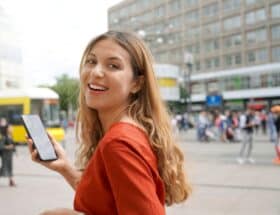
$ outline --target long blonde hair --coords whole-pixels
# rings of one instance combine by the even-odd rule
[[[124,32],[109,31],[92,40],[88,45],[84,51],[80,66],[80,73],[81,81],[79,99],[79,107],[77,119],[76,136],[79,144],[78,155],[76,163],[82,168],[84,168],[94,152],[99,142],[103,135],[102,131],[102,127],[97,115],[96,111],[87,107],[85,100],[85,81],[82,74],[85,60],[91,50],[97,42],[108,39],[112,40],[122,47],[129,53],[134,77],[144,76],[144,81],[142,87],[136,94],[131,97],[130,103],[127,109],[128,115],[136,122],[144,128],[149,137],[150,143],[153,150],[157,157],[159,173],[164,182],[166,195],[165,200],[167,205],[184,201],[189,196],[191,189],[185,175],[184,166],[184,157],[182,152],[176,144],[172,135],[171,122],[167,109],[160,96],[160,92],[157,83],[153,67],[153,61],[150,52],[143,42],[135,34]]]

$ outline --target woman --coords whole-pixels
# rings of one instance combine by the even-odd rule
[[[82,171],[78,171],[70,165],[61,147],[51,138],[59,159],[51,162],[40,162],[37,158],[37,150],[32,151],[32,140],[28,139],[29,147],[32,154],[32,159],[61,174],[75,190],[74,211],[69,209],[58,209],[47,211],[42,214],[77,214],[81,212],[85,214],[165,214],[164,206],[184,201],[190,193],[190,187],[186,180],[183,167],[184,161],[182,152],[174,143],[171,130],[171,121],[164,105],[161,100],[153,68],[151,55],[141,40],[136,36],[130,33],[110,31],[99,36],[90,42],[83,55],[80,66],[80,78],[81,82],[79,100],[79,107],[76,130],[77,138],[79,145],[77,164]]]
[[[7,177],[9,178],[9,186],[13,187],[16,185],[13,179],[13,154],[15,147],[11,138],[11,132],[12,134],[11,128],[6,119],[7,118],[2,117],[0,120],[0,139],[2,147],[1,146],[1,151],[2,165],[0,169],[0,176]]]

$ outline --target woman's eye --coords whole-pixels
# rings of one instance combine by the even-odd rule
[[[114,64],[109,64],[109,68],[115,69],[119,69],[119,66]]]
[[[87,59],[85,63],[88,64],[95,64],[96,62],[95,61],[91,59]]]

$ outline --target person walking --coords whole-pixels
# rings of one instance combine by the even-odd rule
[[[269,139],[271,143],[275,143],[275,142],[277,138],[276,125],[275,127],[276,114],[270,111],[268,114],[267,119],[267,125],[269,133]]]
[[[131,33],[109,31],[92,40],[84,51],[80,66],[80,85],[79,106],[76,129],[77,139],[79,146],[77,161],[78,170],[70,164],[62,147],[50,136],[52,142],[58,157],[56,161],[44,162],[38,160],[37,151],[32,148],[32,140],[27,138],[32,160],[41,164],[48,168],[61,174],[75,191],[75,196],[73,209],[60,208],[48,210],[41,214],[45,215],[112,214],[130,214],[161,215],[165,214],[165,205],[170,205],[184,201],[190,194],[191,189],[184,170],[184,156],[179,147],[175,144],[172,132],[171,119],[161,98],[154,71],[152,58],[149,51],[141,39]]]
[[[276,165],[280,165],[280,112],[275,113],[277,114],[277,116],[275,120],[276,136],[275,145],[276,157],[273,161],[273,163],[278,164]]]
[[[1,150],[1,154],[2,164],[0,170],[0,176],[3,177],[8,177],[9,179],[9,186],[13,187],[16,185],[13,178],[13,153],[15,149],[15,146],[12,140],[11,135],[11,128],[6,119],[7,118],[1,117],[0,122],[0,132]]]
[[[253,140],[254,120],[254,114],[253,110],[249,109],[247,109],[246,114],[241,116],[240,119],[240,123],[242,130],[242,143],[239,155],[239,157],[237,160],[239,164],[242,164],[247,161],[250,163],[254,163],[256,161],[251,157],[253,146]]]

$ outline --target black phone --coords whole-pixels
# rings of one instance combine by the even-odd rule
[[[37,115],[22,115],[22,120],[29,137],[33,140],[34,145],[38,152],[39,158],[39,159],[43,161],[47,161],[56,160],[57,158],[54,148],[48,136],[41,120],[39,116]]]

